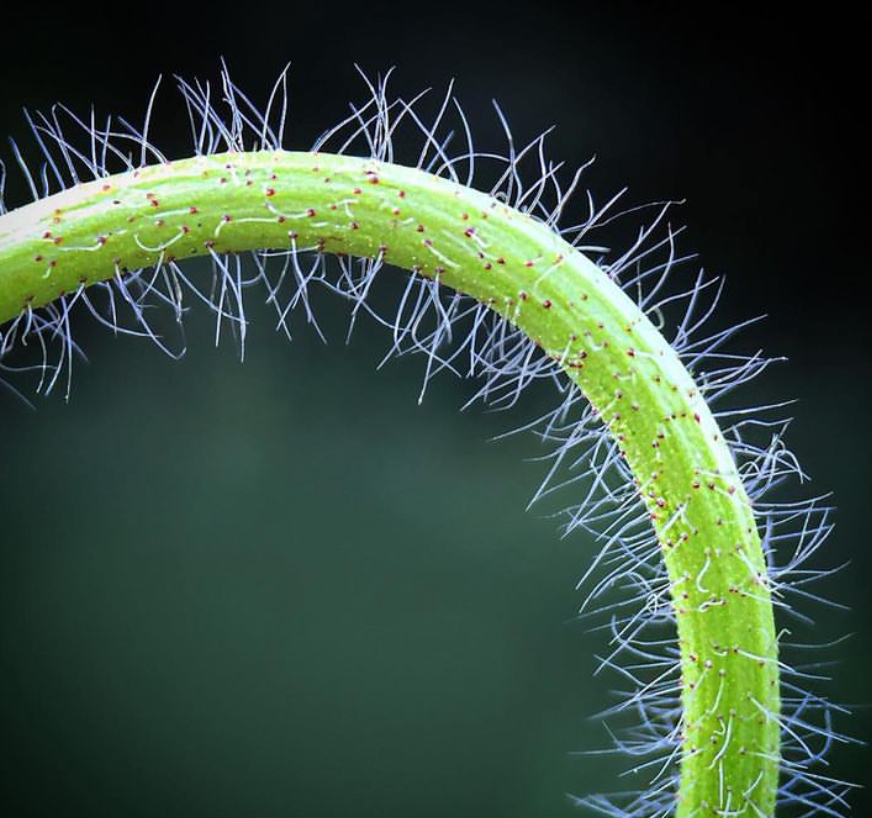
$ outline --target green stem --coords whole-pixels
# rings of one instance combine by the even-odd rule
[[[766,567],[752,509],[719,426],[677,355],[636,304],[596,265],[543,224],[482,193],[418,170],[353,157],[286,152],[256,152],[203,156],[113,176],[67,190],[0,217],[0,324],[94,282],[134,269],[200,255],[303,248],[385,260],[475,298],[524,331],[548,355],[560,363],[600,415],[633,472],[656,533],[668,571],[680,646],[683,708],[681,774],[677,816],[773,814],[779,766],[779,703],[777,643]]]

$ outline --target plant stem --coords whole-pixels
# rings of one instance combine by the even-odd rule
[[[549,356],[556,360],[596,409],[632,471],[668,570],[670,595],[678,629],[681,670],[681,774],[677,816],[769,816],[774,809],[779,763],[779,679],[776,635],[765,561],[754,515],[730,451],[709,408],[676,353],[640,309],[599,267],[543,224],[483,193],[419,170],[347,156],[268,151],[202,156],[116,175],[72,188],[0,216],[0,324],[90,284],[136,269],[202,255],[222,255],[258,249],[317,251],[383,259],[478,300],[524,331]],[[656,684],[638,694],[641,705],[650,705],[662,691]]]

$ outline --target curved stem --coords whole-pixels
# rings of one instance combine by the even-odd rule
[[[726,815],[769,816],[774,810],[779,761],[779,703],[777,643],[765,563],[752,509],[729,449],[710,410],[677,355],[636,304],[599,267],[541,223],[477,191],[415,169],[349,157],[280,151],[202,156],[113,176],[72,188],[0,217],[0,324],[87,285],[134,269],[200,255],[234,253],[255,249],[302,249],[384,259],[477,299],[523,331],[562,367],[599,413],[633,473],[665,560],[679,638],[683,713],[680,724],[682,752],[677,816]]]

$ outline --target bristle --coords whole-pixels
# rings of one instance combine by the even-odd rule
[[[320,286],[350,303],[350,331],[362,315],[379,321],[391,334],[383,362],[408,353],[420,353],[425,363],[420,399],[435,376],[445,371],[479,380],[470,402],[501,410],[517,407],[532,383],[551,383],[556,394],[555,408],[505,432],[535,432],[547,448],[543,478],[530,503],[563,496],[569,486],[581,493],[573,505],[559,510],[565,536],[579,529],[592,533],[601,547],[579,585],[586,590],[578,616],[595,621],[610,639],[598,671],[613,673],[626,688],[601,718],[634,725],[609,728],[615,753],[627,757],[634,779],[646,784],[633,792],[572,798],[592,813],[623,818],[663,818],[673,813],[682,743],[681,670],[672,601],[682,590],[668,576],[642,498],[653,487],[635,479],[601,420],[564,376],[560,357],[549,356],[508,321],[517,305],[482,304],[446,288],[437,278],[408,277],[394,305],[379,312],[371,297],[388,257],[328,260],[317,247],[302,247],[292,239],[289,250],[252,253],[253,262],[211,251],[211,284],[195,285],[163,245],[161,262],[149,270],[117,269],[113,279],[66,294],[45,308],[26,310],[0,330],[0,371],[10,379],[35,374],[37,392],[70,394],[74,360],[83,354],[73,338],[73,312],[119,333],[147,337],[165,353],[177,358],[184,353],[184,336],[174,345],[153,325],[152,313],[168,311],[180,329],[190,302],[206,304],[215,314],[215,344],[230,334],[243,357],[247,330],[246,300],[254,290],[276,309],[276,327],[290,337],[296,315],[320,333],[311,295]],[[490,194],[551,227],[576,247],[603,253],[601,266],[666,333],[717,416],[755,511],[769,570],[762,575],[747,561],[756,582],[771,593],[780,617],[810,621],[809,604],[837,604],[814,592],[814,582],[832,573],[813,562],[831,529],[830,510],[820,497],[786,503],[782,498],[808,479],[783,439],[790,420],[779,416],[787,403],[744,407],[736,393],[780,359],[721,350],[751,321],[723,328],[716,323],[724,279],[683,271],[694,259],[677,251],[678,230],[667,222],[673,204],[658,203],[628,249],[611,253],[594,243],[597,228],[610,223],[621,193],[597,207],[588,193],[584,222],[562,225],[588,165],[571,172],[546,157],[547,131],[519,147],[501,108],[495,109],[507,143],[501,151],[476,149],[469,120],[449,87],[433,109],[425,92],[408,101],[389,95],[390,72],[372,81],[362,74],[368,96],[347,118],[315,140],[314,149],[409,164],[465,185],[488,179]],[[156,85],[140,127],[113,118],[81,117],[58,105],[48,115],[27,113],[38,159],[30,159],[12,142],[12,153],[35,200],[91,179],[168,160],[149,137],[159,99]],[[780,805],[793,805],[799,815],[846,815],[849,785],[823,774],[831,745],[849,740],[832,726],[844,711],[803,687],[819,679],[809,668],[781,665],[783,710],[776,714],[759,705],[762,718],[779,722],[782,738]],[[224,65],[217,91],[207,82],[178,80],[196,154],[284,148],[290,107],[285,69],[261,109],[233,83]],[[719,816],[752,816],[757,808],[750,792],[723,794]],[[0,162],[0,214],[7,212],[4,196],[7,168]],[[708,563],[688,581],[704,590]],[[730,742],[731,721],[723,723],[723,752]],[[620,217],[633,218],[642,209],[630,208]],[[664,529],[682,516],[679,508]]]

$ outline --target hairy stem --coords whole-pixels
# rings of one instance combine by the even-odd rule
[[[219,255],[257,249],[301,249],[382,259],[477,299],[523,331],[562,367],[591,403],[620,446],[651,519],[668,570],[669,588],[677,621],[682,670],[681,775],[677,816],[773,814],[779,766],[779,703],[777,643],[766,567],[752,509],[730,452],[714,418],[680,359],[636,304],[602,270],[545,225],[483,193],[415,169],[345,156],[274,151],[202,156],[121,174],[71,188],[0,217],[0,324],[97,281],[109,279],[130,270],[206,254]]]

